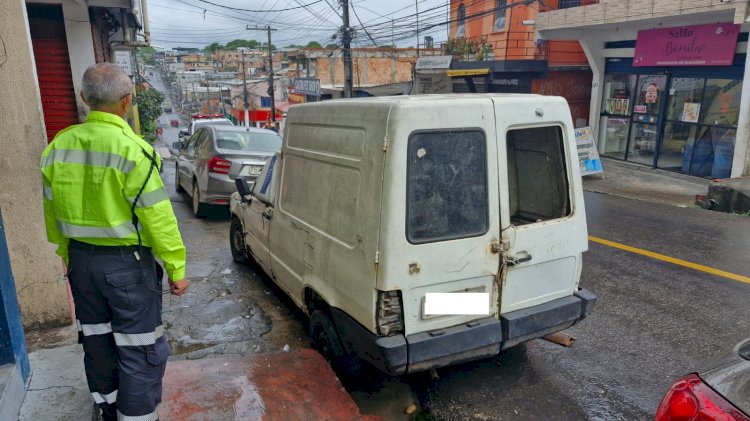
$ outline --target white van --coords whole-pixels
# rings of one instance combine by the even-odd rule
[[[269,161],[254,185],[237,182],[241,194],[233,194],[230,242],[235,261],[254,261],[309,315],[312,344],[325,355],[340,374],[347,372],[357,357],[394,376],[495,355],[502,349],[572,326],[592,312],[596,296],[578,287],[583,252],[587,250],[587,229],[577,154],[569,107],[563,98],[533,95],[473,94],[388,97],[332,101],[294,106],[288,113],[282,151]]]

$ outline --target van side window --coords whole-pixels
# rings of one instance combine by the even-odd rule
[[[422,131],[411,134],[408,142],[407,185],[407,238],[410,243],[416,244],[477,236],[486,233],[489,227],[488,216],[487,155],[486,140],[483,132],[476,130],[457,130],[453,131]]]
[[[522,225],[565,217],[571,214],[568,173],[566,168],[562,129],[558,126],[548,126],[507,131],[507,148],[511,222],[516,225]]]

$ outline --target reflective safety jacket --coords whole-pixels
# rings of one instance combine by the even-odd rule
[[[68,262],[68,243],[70,238],[96,245],[113,246],[138,244],[137,233],[132,221],[131,205],[143,186],[143,190],[135,208],[143,245],[151,248],[155,255],[162,259],[170,279],[179,280],[184,278],[186,253],[170,201],[156,166],[148,177],[152,156],[161,167],[161,159],[151,146],[134,133],[125,120],[111,113],[91,111],[85,123],[68,127],[60,132],[42,153],[40,164],[42,170],[45,222],[49,241],[58,245],[57,254]]]

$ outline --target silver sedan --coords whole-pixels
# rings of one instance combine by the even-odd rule
[[[178,192],[187,191],[192,198],[193,213],[198,217],[204,216],[209,205],[228,205],[231,194],[235,191],[234,179],[241,176],[253,180],[261,171],[267,159],[281,148],[282,140],[278,134],[270,130],[232,126],[206,126],[195,132],[188,140],[173,144],[179,151],[176,167],[175,187]]]

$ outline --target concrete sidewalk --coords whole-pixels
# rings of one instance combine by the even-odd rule
[[[207,420],[298,420],[385,421],[380,417],[361,415],[358,408],[321,355],[309,348],[269,355],[255,354],[242,356],[224,355],[197,360],[172,360],[168,361],[164,383],[163,402],[159,409],[160,421]],[[76,343],[43,350],[32,351],[30,358],[33,373],[18,419],[22,421],[70,421],[97,420],[92,399],[85,380],[82,347]]]
[[[301,350],[289,353],[247,355],[242,357],[224,356],[199,360],[169,360],[165,380],[164,402],[160,410],[162,420],[217,419],[227,420],[280,419],[329,419],[334,420],[375,419],[361,416],[350,396],[346,393],[324,360],[312,350]],[[64,421],[93,419],[92,397],[88,392],[83,369],[83,354],[80,345],[75,344],[75,327],[67,327],[50,332],[32,333],[26,337],[32,351],[30,355],[32,378],[18,419],[22,421]],[[651,202],[683,206],[694,206],[695,194],[706,195],[710,181],[616,160],[603,159],[604,177],[588,176],[583,179],[584,190]],[[49,348],[54,340],[58,346]],[[50,349],[38,349],[42,345]]]

